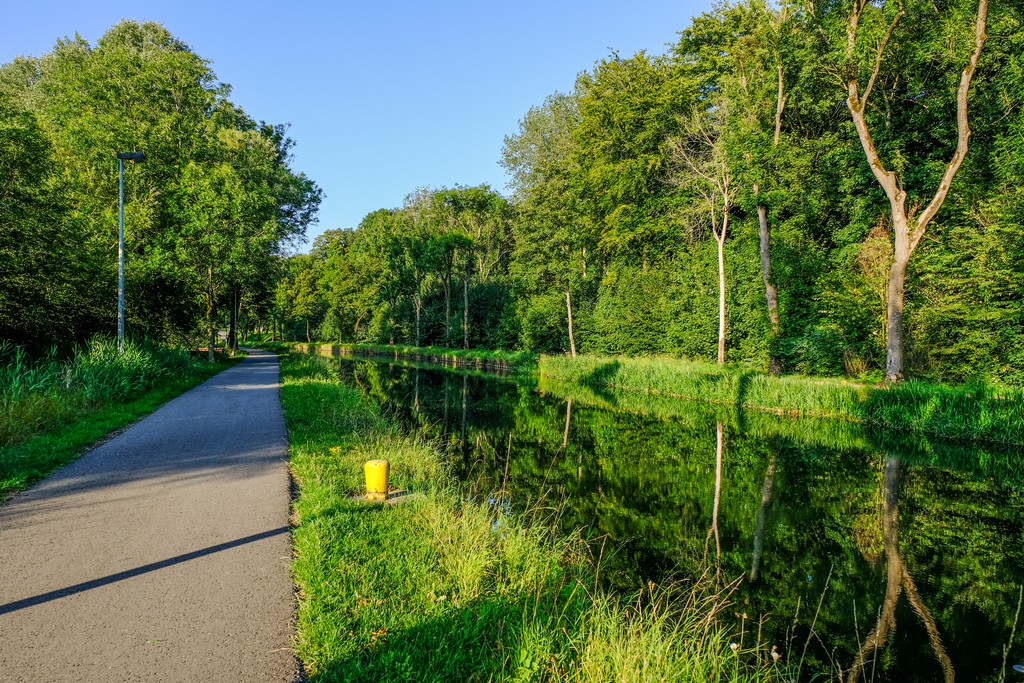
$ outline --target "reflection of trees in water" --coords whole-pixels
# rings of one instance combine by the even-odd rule
[[[886,589],[884,601],[875,626],[862,643],[847,677],[848,683],[858,683],[869,657],[874,661],[874,654],[884,645],[896,626],[895,612],[900,593],[905,590],[914,612],[924,624],[934,653],[942,668],[946,683],[953,683],[955,677],[952,663],[942,644],[937,625],[930,611],[923,601],[901,555],[899,540],[899,458],[890,455],[885,458],[883,481],[883,502],[882,521],[883,543],[887,566]]]

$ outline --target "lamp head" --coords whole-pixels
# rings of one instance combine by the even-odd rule
[[[118,152],[116,155],[118,159],[131,161],[132,162],[143,161],[145,158],[145,154],[142,152],[136,152]]]

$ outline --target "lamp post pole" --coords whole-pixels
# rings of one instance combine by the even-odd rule
[[[119,221],[118,244],[118,319],[117,332],[119,353],[123,354],[124,350],[124,223],[124,190],[123,169],[125,159],[133,162],[145,160],[145,155],[141,152],[122,152],[116,154],[119,164]]]
[[[118,245],[118,305],[117,336],[119,353],[123,354],[124,350],[124,194],[123,171],[124,160],[118,154],[119,172],[119,222]]]

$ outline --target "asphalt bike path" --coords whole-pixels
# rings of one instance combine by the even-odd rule
[[[247,359],[173,401],[0,508],[0,681],[296,681],[300,672],[291,646],[294,599],[290,573],[289,492],[286,433],[279,398],[279,366],[275,355],[253,350]]]

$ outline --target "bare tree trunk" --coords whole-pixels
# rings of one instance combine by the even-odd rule
[[[468,291],[468,276],[463,279],[463,294],[464,302],[463,321],[464,343],[464,349],[469,349],[469,345],[468,332],[469,328],[468,321],[468,308],[469,304]]]
[[[771,325],[772,347],[769,351],[769,372],[774,375],[781,373],[781,364],[775,353],[775,342],[778,338],[780,333],[780,323],[778,309],[778,293],[772,278],[770,243],[770,231],[767,218],[767,207],[763,204],[758,202],[757,209],[759,228],[760,256],[762,273],[765,289],[769,320]],[[759,193],[759,185],[753,184],[753,191],[756,197]]]
[[[563,435],[563,449],[567,448],[568,443],[568,439],[571,421],[572,397],[567,399],[566,417]]]
[[[305,320],[306,337],[307,343],[311,343],[310,331],[309,320],[308,316]]]
[[[725,221],[720,239],[716,234],[718,257],[719,293],[719,320],[718,353],[717,361],[719,365],[724,365],[725,361],[726,337],[726,289],[724,263],[724,246],[725,230],[724,226],[727,225],[728,218],[726,213]]]
[[[765,286],[768,313],[773,335],[777,337],[780,331],[780,326],[778,310],[778,298],[777,289],[772,280],[771,256],[770,251],[770,231],[767,219],[767,208],[762,204],[758,204],[757,209],[759,224],[760,252],[763,279]],[[754,193],[758,194],[758,187],[754,184]]]
[[[781,364],[776,354],[776,343],[780,333],[780,325],[778,309],[778,293],[772,277],[771,256],[770,245],[771,241],[770,230],[767,217],[767,207],[758,200],[757,211],[759,227],[760,254],[763,280],[764,280],[768,313],[772,331],[771,348],[769,352],[769,373],[775,375],[781,372]],[[778,81],[773,141],[773,152],[778,150],[781,132],[781,122],[786,100],[784,89],[784,74],[783,65],[779,62],[777,68]],[[759,196],[759,186],[755,183],[752,188],[755,196]]]
[[[886,367],[886,379],[891,382],[897,382],[903,378],[904,370],[904,335],[903,314],[906,272],[909,259],[909,252],[901,257],[897,253],[894,257],[890,270],[887,289],[886,342],[887,346]],[[898,231],[895,240],[897,252],[900,251],[901,242],[905,243],[905,232],[901,235]]]
[[[571,357],[576,359],[576,348],[574,339],[574,335],[572,311],[570,292],[567,289],[566,294],[567,309],[568,323],[568,332],[570,344],[570,349]]]
[[[450,278],[444,282],[445,304],[446,308],[445,319],[445,333],[444,346],[447,348],[451,346],[451,284]]]
[[[393,298],[389,298],[389,317],[388,321],[389,329],[389,345],[395,345],[394,328],[394,315],[395,301]]]
[[[422,297],[421,292],[422,284],[421,280],[417,280],[417,290],[415,302],[415,319],[416,324],[415,335],[415,346],[419,347],[421,338],[420,333],[421,309],[422,303]]]

